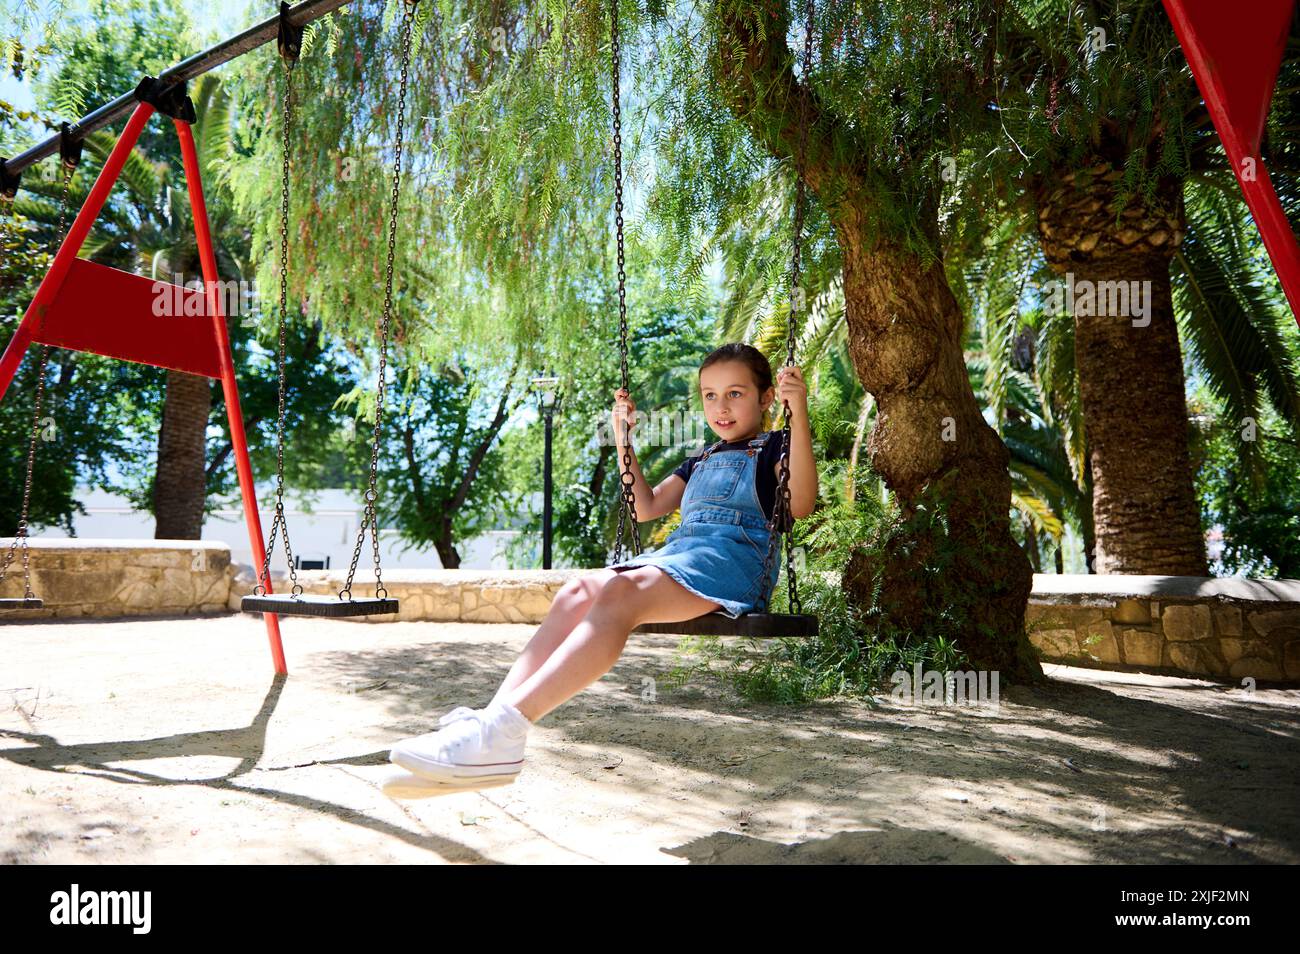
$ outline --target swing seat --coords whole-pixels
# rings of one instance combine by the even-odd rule
[[[818,634],[818,618],[811,614],[783,614],[749,613],[733,618],[717,611],[684,621],[644,623],[636,627],[632,632],[662,634],[736,636],[756,638],[815,638]]]
[[[283,594],[245,595],[241,601],[241,611],[246,612],[273,613],[279,615],[337,618],[392,614],[398,611],[399,601],[395,598],[381,598],[369,597],[344,600],[336,596],[312,594],[305,594],[297,596]]]
[[[0,611],[5,610],[38,609],[43,608],[43,599],[36,597],[31,598],[0,598]]]

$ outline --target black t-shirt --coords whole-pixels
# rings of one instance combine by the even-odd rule
[[[756,457],[756,472],[755,476],[757,496],[767,519],[771,519],[775,498],[777,482],[775,468],[780,455],[782,432],[773,430]],[[687,458],[673,473],[688,482],[695,465],[705,448],[701,449]],[[749,442],[762,434],[753,438],[736,441],[729,441],[717,446],[713,454],[723,453],[728,451],[739,452],[749,449]]]

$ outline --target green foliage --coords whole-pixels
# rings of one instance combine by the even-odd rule
[[[71,534],[73,514],[86,512],[78,499],[81,485],[108,487],[117,479],[118,473],[150,448],[141,425],[148,421],[150,409],[137,404],[131,387],[133,374],[120,363],[85,355],[75,355],[52,349],[36,444],[29,523],[33,531],[56,525]],[[9,436],[0,457],[0,537],[14,534],[20,516],[40,348],[32,348],[0,405],[0,431]]]
[[[710,438],[699,406],[697,369],[702,356],[718,344],[712,316],[707,309],[678,305],[663,291],[667,278],[654,251],[637,243],[628,248],[628,270],[640,278],[629,287],[629,388],[637,404],[641,423],[633,433],[637,461],[652,487],[680,464],[688,452]],[[622,384],[618,353],[612,348],[590,347],[574,350],[562,379],[562,397],[554,422],[554,557],[556,566],[603,566],[612,550],[616,528],[620,464],[607,428],[615,390]],[[541,510],[525,511],[524,502],[542,486],[538,467],[543,455],[543,423],[538,419],[511,447],[519,456],[510,470],[509,484],[517,502],[515,510],[525,517],[520,553],[540,554]],[[665,533],[663,519],[637,528],[652,541]]]
[[[1014,190],[1023,186],[1018,177],[1086,167],[1103,158],[1125,171],[1119,190],[1122,200],[1141,194],[1149,204],[1154,200],[1157,182],[1163,177],[1183,178],[1193,165],[1193,152],[1207,144],[1207,131],[1188,119],[1200,100],[1160,0],[1021,0],[1005,5],[999,21],[999,87],[996,106],[1001,142],[981,159],[989,174],[985,181],[996,188],[1003,184]]]
[[[456,541],[494,528],[510,504],[499,479],[502,457],[496,442],[501,429],[526,395],[517,362],[505,373],[475,355],[465,355],[460,361],[431,366],[415,357],[399,363],[394,370],[401,386],[392,409],[385,411],[389,421],[379,449],[381,525],[396,526],[408,547],[451,546]],[[369,427],[359,422],[351,446],[359,474],[364,475],[369,465],[369,443],[373,436],[373,416]],[[355,403],[361,395],[359,390],[342,398],[343,403]]]
[[[567,364],[571,341],[597,332],[594,311],[611,288],[597,279],[606,262],[608,196],[593,189],[604,177],[604,118],[602,97],[592,81],[599,69],[585,30],[572,28],[578,13],[558,4],[532,9],[422,4],[408,90],[396,266],[396,339],[437,361],[466,346],[493,347],[499,361],[507,361],[518,342],[529,342]],[[292,293],[310,299],[326,327],[358,340],[372,340],[383,295],[383,253],[396,135],[398,30],[383,26],[382,4],[360,0],[322,26],[329,40],[311,45],[296,70],[299,134],[294,140],[293,261]],[[279,119],[285,77],[271,50],[242,59],[241,109],[251,120],[239,137],[244,157],[233,175],[240,208],[251,214],[278,196],[280,160]],[[260,278],[265,283],[273,263],[274,222],[267,220],[253,237]],[[265,75],[275,75],[268,104]]]
[[[1240,420],[1229,414],[1205,413],[1199,417],[1198,441],[1194,446],[1201,460],[1197,484],[1205,525],[1221,527],[1222,547],[1214,572],[1270,578],[1300,579],[1300,448],[1293,431],[1277,414],[1267,411],[1258,419]],[[1196,399],[1202,410],[1212,411],[1214,400],[1202,390]]]
[[[996,103],[999,127],[988,148],[959,166],[968,187],[959,204],[985,203],[990,217],[976,229],[956,228],[947,240],[949,270],[977,334],[971,336],[981,377],[975,388],[1012,453],[1013,503],[1020,512],[1019,530],[1037,567],[1039,548],[1059,543],[1056,526],[1070,528],[1087,544],[1092,535],[1090,472],[1074,350],[1072,315],[1039,311],[1033,288],[1052,278],[1039,254],[1031,186],[1103,160],[1122,168],[1121,202],[1140,197],[1149,200],[1161,176],[1183,180],[1188,230],[1172,263],[1174,302],[1190,375],[1206,384],[1215,404],[1236,420],[1260,416],[1265,402],[1281,410],[1285,421],[1295,422],[1300,390],[1288,343],[1296,332],[1196,89],[1160,4],[1148,0],[1135,4],[1047,1],[1008,4],[999,42],[1001,87]],[[1266,153],[1278,170],[1282,202],[1295,204],[1293,99],[1282,92],[1300,68],[1300,48],[1293,37],[1270,118]],[[1242,444],[1246,464],[1253,467],[1256,444]]]
[[[346,343],[306,317],[291,314],[286,330],[285,351],[286,398],[284,436],[284,472],[287,487],[297,490],[362,486],[369,459],[350,459],[342,437],[350,417],[339,401],[357,386],[355,361],[350,361]],[[227,323],[231,333],[232,356],[240,388],[240,402],[252,467],[257,482],[273,480],[276,472],[278,392],[278,341],[274,324],[264,321],[256,331],[234,321]],[[215,387],[209,427],[207,496],[210,510],[238,496],[237,476],[223,392]]]
[[[1282,300],[1277,283],[1245,207],[1230,176],[1218,172],[1204,181],[1189,180],[1187,205],[1190,230],[1174,259],[1174,295],[1178,311],[1180,336],[1197,370],[1229,420],[1259,419],[1267,401],[1295,436],[1300,436],[1300,378],[1295,359],[1296,322]],[[1256,442],[1244,442],[1240,448],[1248,466],[1261,466],[1255,459]]]
[[[855,475],[855,498],[819,510],[795,525],[794,547],[807,555],[805,568],[796,563],[801,611],[819,616],[819,635],[816,639],[726,640],[715,637],[684,638],[679,649],[690,657],[675,664],[663,685],[677,688],[696,676],[710,675],[726,681],[746,700],[790,704],[846,695],[868,701],[883,689],[894,672],[921,663],[924,668],[954,670],[968,663],[957,646],[958,636],[976,617],[983,594],[971,594],[954,571],[961,561],[971,559],[970,546],[956,539],[946,512],[945,489],[938,482],[914,510],[903,514],[895,499],[883,496],[879,476],[864,466]],[[920,556],[915,568],[921,607],[916,628],[901,630],[879,598],[887,560]],[[845,567],[855,558],[872,567],[873,597],[864,607],[850,603],[839,581]],[[770,605],[776,614],[791,611],[784,564]]]
[[[4,17],[0,35],[0,72],[33,83],[45,74],[56,50],[61,49],[66,29],[67,0],[54,0],[48,3],[41,0],[5,0],[2,10]]]
[[[155,75],[200,47],[185,12],[166,0],[89,0],[83,12],[64,20],[58,13],[66,5],[60,1],[43,11],[49,53],[45,67],[27,79],[34,84],[36,102],[60,120],[73,120],[135,88],[144,75]],[[170,122],[154,121],[147,126],[140,139],[140,148],[148,155],[180,164],[179,148]]]

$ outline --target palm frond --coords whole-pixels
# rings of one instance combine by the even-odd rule
[[[208,72],[195,82],[191,95],[194,102],[197,120],[194,127],[196,150],[205,187],[215,187],[227,174],[225,159],[230,155],[232,144],[232,111],[231,98],[216,75]]]
[[[118,180],[130,192],[132,201],[138,205],[147,208],[157,201],[163,187],[163,178],[157,167],[146,158],[137,147],[132,149],[124,163],[122,172]],[[84,142],[86,152],[98,159],[101,166],[106,162],[119,137],[105,130],[99,130],[87,137]]]
[[[1018,511],[1028,518],[1036,532],[1049,535],[1057,541],[1061,540],[1064,530],[1062,521],[1047,503],[1039,497],[1018,486],[1013,479],[1012,504]]]

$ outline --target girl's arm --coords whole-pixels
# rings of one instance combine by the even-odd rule
[[[675,474],[669,474],[655,489],[650,487],[642,472],[633,447],[627,446],[630,461],[627,468],[633,479],[632,488],[638,523],[648,522],[670,513],[678,507],[685,489],[685,482]],[[618,490],[621,507],[623,463],[623,453],[625,448],[623,420],[628,417],[633,421],[631,429],[635,430],[635,404],[625,390],[620,388],[616,393],[616,400],[613,418],[616,450],[614,466],[618,477]]]
[[[785,400],[790,406],[789,490],[791,515],[796,519],[801,519],[812,513],[815,508],[818,494],[818,474],[813,451],[807,401],[807,390],[798,366],[785,366],[778,372],[776,405],[779,410]],[[779,481],[780,465],[779,458],[774,468]]]
[[[686,484],[677,474],[670,474],[652,490],[642,473],[634,451],[630,451],[630,471],[634,479],[633,489],[638,523],[647,522],[661,517],[677,509],[683,496]],[[621,500],[621,475],[623,471],[622,450],[621,445],[617,450],[615,466],[620,482],[620,502]]]

